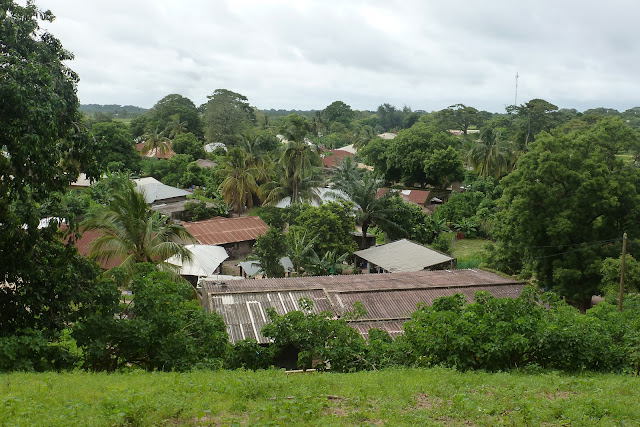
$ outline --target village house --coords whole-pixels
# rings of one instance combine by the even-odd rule
[[[269,227],[263,220],[256,216],[229,218],[217,217],[205,220],[192,222],[186,222],[182,224],[200,244],[213,245],[218,245],[224,247],[232,258],[244,254],[251,252],[253,245],[258,237],[266,233]]]
[[[371,328],[382,329],[394,337],[402,333],[402,327],[420,303],[431,305],[435,299],[462,293],[470,303],[477,291],[485,291],[496,297],[517,298],[527,284],[486,271],[469,269],[408,272],[392,274],[373,274],[283,278],[272,278],[260,280],[201,280],[202,303],[208,311],[220,314],[224,319],[232,343],[247,339],[254,339],[265,345],[270,341],[261,334],[262,327],[268,323],[267,308],[273,308],[280,315],[301,309],[298,301],[303,297],[313,302],[312,311],[316,313],[327,311],[339,318],[354,310],[354,302],[361,302],[367,314],[356,320],[348,320],[348,324],[366,338]]]
[[[354,253],[354,264],[358,267],[369,273],[383,273],[414,272],[424,270],[430,270],[453,269],[456,267],[456,259],[445,254],[418,244],[406,239],[402,239],[393,242],[358,251]]]

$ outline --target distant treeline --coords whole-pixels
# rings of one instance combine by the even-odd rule
[[[96,104],[81,104],[79,109],[82,112],[89,115],[100,113],[119,118],[132,118],[143,114],[150,109],[129,105],[122,106],[117,104],[104,105]]]

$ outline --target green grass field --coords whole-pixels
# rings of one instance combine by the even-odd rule
[[[483,246],[491,241],[477,238],[472,239],[466,238],[460,240],[456,240],[453,245],[453,255],[458,259],[458,268],[473,268],[477,267],[482,263],[484,255]]]
[[[246,372],[242,371],[199,371],[184,374],[138,372],[111,374],[95,374],[82,372],[33,374],[15,373],[0,376],[0,425],[75,425],[108,426],[131,425],[305,425],[313,426],[372,425],[486,425],[599,425],[640,425],[640,378],[634,376],[591,374],[567,375],[553,372],[533,373],[510,373],[458,372],[453,370],[437,369],[407,369],[349,374],[315,373],[287,374],[281,371]]]

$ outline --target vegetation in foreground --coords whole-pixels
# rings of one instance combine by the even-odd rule
[[[34,374],[16,373],[0,376],[0,425],[7,425],[290,425],[295,423],[299,425],[505,425],[640,425],[640,378],[631,376],[594,374],[566,375],[551,371],[534,373],[516,372],[509,373],[461,372],[442,368],[388,370],[350,374],[321,373],[289,374],[279,371],[197,371],[189,373],[147,373],[138,371],[115,374],[95,374],[78,371],[66,374]]]

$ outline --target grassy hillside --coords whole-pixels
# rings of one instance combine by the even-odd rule
[[[522,425],[640,425],[640,378],[620,375],[581,374],[573,376],[550,372],[532,374],[508,373],[458,372],[440,368],[425,370],[406,369],[348,374],[313,373],[289,374],[279,371],[252,372],[200,371],[185,374],[136,372],[115,374],[94,374],[82,372],[63,374],[9,374],[0,376],[0,425],[259,425]]]

